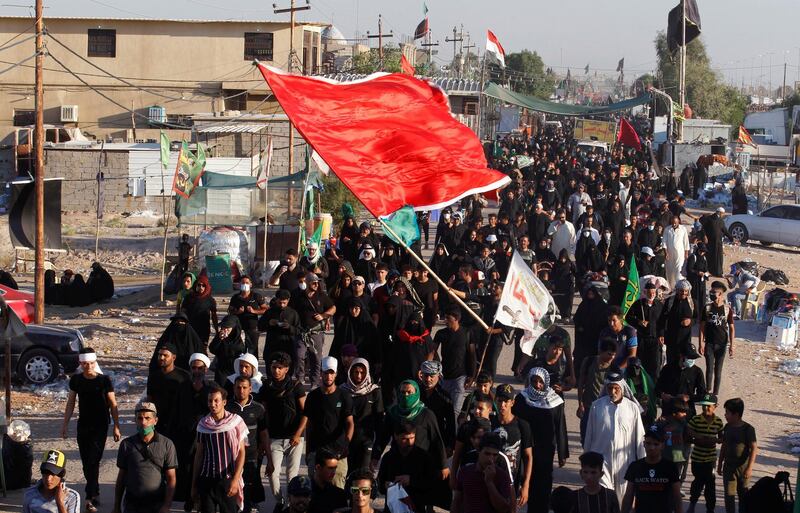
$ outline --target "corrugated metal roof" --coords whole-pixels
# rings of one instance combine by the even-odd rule
[[[478,95],[481,90],[481,82],[478,80],[462,79],[449,77],[418,77],[432,82],[450,95]],[[365,78],[367,74],[345,73],[338,73],[325,75],[322,77],[340,82],[351,82]]]
[[[271,125],[267,124],[248,123],[233,123],[204,127],[197,130],[198,133],[257,133],[268,128]]]

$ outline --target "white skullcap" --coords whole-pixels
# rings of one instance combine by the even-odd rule
[[[200,361],[204,363],[207,369],[211,366],[211,362],[209,358],[205,354],[201,353],[192,353],[189,359],[189,366],[195,361]]]

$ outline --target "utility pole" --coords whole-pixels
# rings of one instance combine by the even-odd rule
[[[276,14],[290,13],[290,47],[287,71],[292,74],[296,57],[294,45],[295,12],[299,11],[310,10],[311,7],[307,0],[305,6],[295,7],[295,0],[291,0],[290,8],[277,8],[277,4],[273,4],[274,12]],[[290,119],[288,123],[289,139],[289,174],[291,175],[294,171],[294,128]],[[293,189],[290,182],[288,194],[288,216],[291,217]],[[266,235],[266,226],[267,222],[265,216],[265,237]]]
[[[380,67],[380,71],[384,70],[383,42],[383,38],[389,38],[393,37],[393,32],[391,31],[387,34],[382,32],[382,16],[383,15],[379,14],[378,21],[378,34],[371,34],[367,30],[367,39],[378,39],[379,61]]]
[[[43,0],[36,0],[35,9],[36,20],[35,25],[36,34],[35,41],[36,52],[35,65],[35,133],[34,137],[35,157],[35,175],[34,179],[35,201],[35,288],[34,301],[35,305],[34,318],[34,324],[42,324],[44,320],[44,263],[45,258],[44,221],[44,161],[43,152],[44,138],[43,115],[43,18]]]
[[[432,47],[439,47],[439,42],[433,43],[432,40],[432,31],[429,29],[426,35],[425,42],[421,43],[421,47],[427,48],[428,55],[428,59],[429,73],[432,68]]]
[[[470,49],[478,47],[473,43],[470,44],[469,39],[468,33],[466,37],[468,43],[464,45],[462,49],[466,51],[465,56],[465,78],[467,74],[466,72],[470,70]]]
[[[453,42],[453,63],[455,63],[455,59],[458,54],[457,49],[457,43],[463,42],[463,36],[458,33],[458,29],[454,25],[453,30],[453,38],[445,38],[445,42]]]
[[[788,63],[784,62],[783,79],[783,83],[781,91],[781,97],[784,101],[786,98],[786,80],[787,68],[787,64]]]

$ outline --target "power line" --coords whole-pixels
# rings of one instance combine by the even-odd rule
[[[88,0],[95,4],[128,14],[140,17],[144,19],[152,19],[152,17],[144,15],[123,9],[120,8],[113,5],[107,4],[98,0]]]
[[[0,46],[0,51],[3,51],[12,48],[28,41],[35,38],[37,36],[34,34],[26,38],[16,42],[12,44],[6,43],[2,46]]]
[[[0,75],[1,75],[9,71],[36,57],[38,53],[34,53],[34,54],[14,64],[3,70],[0,70]]]

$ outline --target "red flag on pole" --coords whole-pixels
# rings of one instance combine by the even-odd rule
[[[374,216],[385,216],[409,204],[417,210],[431,210],[446,206],[470,194],[493,191],[511,181],[505,174],[488,168],[481,143],[471,129],[455,120],[451,114],[447,97],[442,90],[427,82],[402,74],[376,74],[355,82],[343,83],[312,77],[290,75],[276,69],[259,64],[259,68],[277,100],[304,139],[316,150],[342,182],[350,189]]]
[[[415,72],[415,68],[409,62],[405,55],[401,55],[401,59],[400,63],[402,72],[409,75],[414,76]]]
[[[499,62],[502,67],[505,67],[505,51],[495,34],[491,30],[487,30],[487,34],[486,51],[494,55],[494,56]]]
[[[637,151],[641,151],[642,147],[640,139],[634,128],[632,126],[625,118],[621,118],[620,125],[617,135],[617,142],[627,146],[635,148]]]

